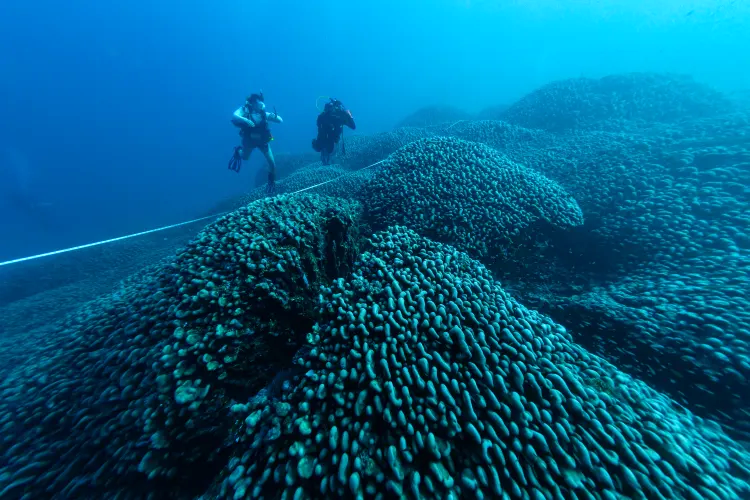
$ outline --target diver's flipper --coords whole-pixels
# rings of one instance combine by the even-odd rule
[[[233,170],[239,174],[242,162],[241,153],[240,155],[241,146],[236,146],[233,154],[228,163],[228,169]]]
[[[275,195],[276,191],[275,176],[275,172],[271,171],[268,175],[268,181],[266,191],[269,196]]]

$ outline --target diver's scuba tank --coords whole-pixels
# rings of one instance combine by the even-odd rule
[[[261,121],[253,127],[244,127],[240,129],[240,134],[243,138],[245,134],[249,134],[250,138],[262,144],[266,144],[274,140],[269,124],[267,114],[265,109],[259,110]],[[261,96],[261,102],[264,102],[262,91],[259,95]],[[278,117],[276,109],[274,106],[274,115]],[[252,110],[250,110],[250,114],[252,114]]]

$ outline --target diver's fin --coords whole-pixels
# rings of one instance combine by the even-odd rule
[[[242,162],[241,153],[240,155],[241,146],[236,146],[233,154],[228,163],[228,169],[239,173],[241,168]]]

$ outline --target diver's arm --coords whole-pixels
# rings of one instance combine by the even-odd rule
[[[356,129],[356,125],[350,111],[346,110],[343,110],[336,114],[337,121],[342,124],[340,125],[345,125],[354,131]]]
[[[269,121],[272,121],[278,123],[283,123],[283,121],[281,117],[276,113],[272,113],[266,112],[266,116]]]
[[[242,112],[244,107],[239,107],[233,114],[232,120],[235,124],[239,123],[244,124],[250,127],[254,127],[255,125],[253,121],[243,116]]]

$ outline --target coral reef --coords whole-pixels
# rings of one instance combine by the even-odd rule
[[[502,119],[527,128],[537,128],[557,132],[576,130],[614,130],[619,131],[647,126],[654,122],[673,122],[688,118],[701,118],[729,112],[733,107],[732,102],[717,91],[696,82],[689,76],[669,74],[641,73],[609,75],[599,79],[579,78],[552,82],[534,91],[509,107],[502,115]]]
[[[565,329],[514,301],[494,282],[490,272],[453,248],[427,240],[401,227],[373,236],[373,248],[361,257],[349,282],[338,279],[320,296],[322,319],[314,331],[316,345],[300,362],[307,371],[298,383],[274,401],[262,400],[234,408],[245,423],[239,431],[239,451],[230,461],[231,472],[222,486],[220,497],[452,498],[616,498],[619,494],[634,498],[733,498],[749,493],[747,454],[712,427],[675,408],[657,394],[576,345]]]
[[[155,274],[130,284],[119,300],[98,299],[69,319],[58,332],[38,341],[23,357],[13,360],[13,370],[0,380],[0,455],[5,465],[0,476],[0,497],[44,497],[47,490],[71,498],[85,494],[101,497],[117,493],[137,497],[167,486],[175,499],[197,492],[218,473],[233,421],[226,408],[233,399],[245,401],[272,380],[278,371],[290,365],[295,353],[307,343],[307,335],[315,322],[314,309],[319,285],[346,274],[358,253],[356,219],[361,208],[355,202],[310,196],[262,200],[208,225],[171,263]]]
[[[412,142],[392,155],[383,169],[379,170],[363,188],[362,200],[366,208],[368,221],[377,229],[396,224],[406,225],[421,234],[437,241],[449,242],[472,255],[493,261],[514,250],[520,237],[535,238],[543,225],[562,229],[583,224],[583,215],[575,200],[558,185],[536,172],[517,164],[485,145],[452,138],[436,137]],[[535,228],[534,235],[526,234],[531,227]]]
[[[307,165],[318,162],[319,154],[312,152],[300,154],[280,153],[274,153],[276,168],[276,179],[277,181],[285,178],[300,168]],[[248,188],[263,187],[267,184],[268,178],[268,172],[264,157],[261,162],[261,166],[255,173],[253,184],[248,185]],[[254,154],[262,156],[259,152]]]
[[[503,120],[444,120],[438,110],[422,110],[390,133],[349,137],[336,165],[321,166],[312,154],[281,156],[276,198],[260,188],[216,208],[233,211],[196,233],[191,227],[167,242],[159,237],[86,252],[87,267],[74,255],[4,271],[0,310],[0,498],[418,498],[750,498],[750,410],[746,398],[750,372],[750,115],[720,93],[675,75],[630,74],[552,82],[503,111]]]

